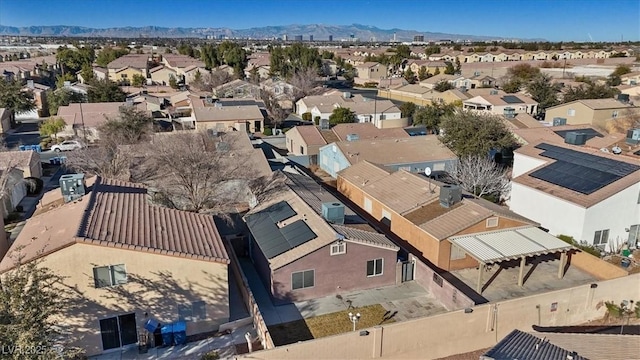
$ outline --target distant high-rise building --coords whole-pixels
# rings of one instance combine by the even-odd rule
[[[303,38],[303,36],[301,35],[297,35],[294,37],[294,41],[299,41],[301,42]]]
[[[285,41],[288,41],[288,35],[284,34],[282,38],[284,42]]]
[[[218,37],[219,40],[223,40],[225,39],[225,35],[223,34],[219,34]]]
[[[314,36],[313,35],[309,35],[309,41],[312,42],[313,42],[314,38]]]
[[[333,35],[329,35],[328,40],[330,42],[334,41],[333,40]]]
[[[424,36],[422,35],[415,35],[413,39],[414,42],[424,42]]]

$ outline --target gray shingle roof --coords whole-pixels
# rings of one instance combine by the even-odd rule
[[[546,340],[518,330],[514,330],[503,339],[495,346],[480,357],[480,360],[561,360],[568,360],[567,355],[572,355],[572,360],[588,360],[579,355],[550,343]]]

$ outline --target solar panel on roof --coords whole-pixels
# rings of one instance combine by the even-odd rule
[[[509,104],[513,104],[524,103],[524,101],[523,101],[516,96],[512,95],[506,95],[502,97],[502,100]]]
[[[286,201],[281,201],[261,211],[261,213],[268,213],[272,219],[274,223],[280,222],[297,214]]]
[[[540,155],[556,160],[555,162],[531,173],[530,176],[572,190],[588,195],[640,169],[640,166],[577,151],[543,143],[535,147],[544,151]]]
[[[280,229],[283,235],[289,244],[291,249],[305,243],[310,240],[316,238],[316,235],[303,220],[298,220]]]

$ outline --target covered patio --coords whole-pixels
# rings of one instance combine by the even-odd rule
[[[483,290],[483,275],[488,265],[516,260],[520,260],[518,276],[518,286],[522,287],[524,283],[524,274],[527,258],[541,257],[550,254],[560,253],[560,259],[557,272],[557,278],[562,280],[567,262],[567,252],[572,251],[574,247],[542,230],[535,227],[523,227],[466,235],[456,236],[449,239],[452,244],[465,252],[479,263],[476,290],[481,295]]]

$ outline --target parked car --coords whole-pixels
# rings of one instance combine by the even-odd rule
[[[73,151],[71,150],[81,149],[85,147],[80,141],[72,140],[68,140],[58,144],[51,146],[51,150],[56,152],[67,151]]]

